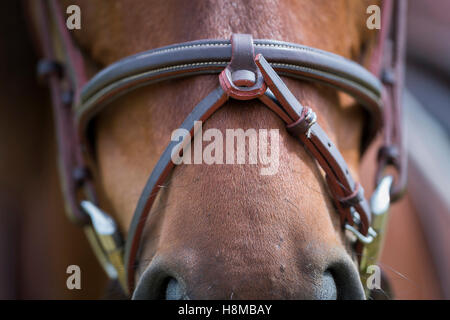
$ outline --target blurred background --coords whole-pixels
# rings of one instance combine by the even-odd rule
[[[103,297],[106,284],[106,278],[91,251],[82,231],[68,221],[65,215],[58,181],[52,120],[46,88],[37,85],[34,70],[37,61],[22,10],[20,1],[0,1],[0,12],[4,14],[0,22],[0,219],[0,299],[95,299]],[[449,142],[450,124],[450,14],[450,0],[409,0],[409,10],[406,85],[404,104],[409,162],[409,182],[407,195],[393,207],[387,233],[386,246],[380,264],[390,280],[394,299],[450,299],[450,146]],[[66,286],[66,267],[72,264],[79,265],[82,271],[82,290],[68,290]],[[374,148],[365,156],[363,169],[375,160]],[[372,184],[371,175],[362,182],[368,193]]]
[[[400,203],[393,206],[386,241],[386,246],[381,261],[381,266],[388,274],[393,286],[395,297],[406,299],[430,299],[441,298],[450,299],[450,146],[449,142],[450,124],[450,14],[450,1],[442,0],[410,0],[408,13],[407,60],[405,86],[404,107],[408,156],[409,163],[408,172],[408,194]]]

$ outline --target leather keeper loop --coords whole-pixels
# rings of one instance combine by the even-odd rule
[[[304,107],[302,111],[301,115],[299,119],[293,123],[287,125],[286,127],[288,131],[289,132],[295,136],[297,136],[300,134],[307,134],[308,136],[308,132],[311,127],[316,121],[316,116],[314,112],[309,108],[308,107]]]
[[[361,186],[360,183],[356,182],[354,191],[349,195],[348,196],[339,198],[339,202],[343,205],[347,207],[350,207],[355,206],[359,203],[364,199],[364,190]]]

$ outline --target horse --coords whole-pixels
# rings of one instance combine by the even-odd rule
[[[343,296],[354,298],[363,297],[362,289],[342,232],[337,232],[339,223],[321,182],[321,175],[310,156],[282,131],[280,139],[280,159],[279,176],[262,178],[256,167],[195,165],[178,167],[161,191],[153,207],[152,219],[144,233],[140,264],[136,266],[137,280],[145,273],[151,284],[142,279],[137,289],[150,286],[149,297],[170,297],[171,292],[192,298],[232,298],[236,299],[267,298],[310,298]],[[251,33],[256,38],[273,38],[309,45],[359,61],[366,60],[364,46],[369,47],[375,36],[365,28],[365,3],[341,2],[333,4],[298,2],[294,4],[279,4],[276,8],[270,3],[190,2],[187,7],[176,2],[154,3],[150,6],[138,1],[131,5],[118,1],[112,7],[80,1],[79,5],[83,10],[85,30],[77,39],[95,65],[103,66],[146,49],[202,38],[228,38],[232,32]],[[205,77],[169,82],[138,90],[115,102],[96,119],[94,137],[95,155],[105,208],[113,215],[123,233],[128,229],[136,203],[150,168],[154,166],[173,130],[181,123],[200,96],[206,95],[216,84],[213,77]],[[353,175],[358,171],[358,155],[363,123],[361,110],[351,105],[345,106],[335,91],[303,82],[287,81],[288,86],[306,105],[314,105],[320,123],[339,147]],[[280,120],[254,103],[230,102],[207,121],[203,129],[214,128],[223,131],[230,128],[250,128],[256,124],[263,128],[280,128]],[[186,11],[195,13],[195,19],[182,19]],[[147,30],[162,30],[150,34]],[[336,23],[344,28],[333,28]]]
[[[260,165],[179,165],[161,187],[143,232],[139,262],[135,267],[135,298],[189,299],[259,299],[364,298],[363,287],[359,279],[356,254],[341,227],[340,221],[323,180],[323,174],[309,153],[288,133],[279,117],[256,101],[229,101],[203,124],[204,131],[213,128],[225,133],[227,129],[274,128],[280,131],[278,173],[272,176],[260,176]],[[178,1],[153,2],[150,7],[146,1],[117,1],[107,6],[101,2],[79,0],[75,2],[82,10],[82,31],[74,31],[73,35],[88,65],[88,77],[92,77],[97,71],[123,58],[152,48],[199,39],[227,39],[233,33],[250,33],[256,38],[281,40],[305,45],[334,53],[368,66],[377,35],[366,27],[368,1],[298,2],[191,1],[181,5]],[[168,80],[135,90],[113,102],[97,116],[90,132],[96,169],[95,183],[102,208],[111,214],[123,234],[127,235],[136,204],[150,170],[155,166],[173,132],[197,103],[217,85],[217,76],[202,75],[184,79]],[[353,177],[360,177],[360,158],[365,114],[353,99],[327,86],[282,77],[284,81],[295,96],[306,105],[313,106],[320,125],[339,148]],[[62,7],[69,7],[69,1],[62,1]]]

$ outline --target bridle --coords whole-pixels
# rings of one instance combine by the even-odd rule
[[[354,235],[362,280],[366,272],[367,266],[376,262],[382,242],[383,234],[390,203],[400,197],[406,184],[406,162],[403,150],[401,119],[401,94],[403,82],[406,1],[384,1],[382,9],[382,26],[369,71],[358,64],[337,55],[301,45],[271,40],[253,40],[250,35],[233,34],[230,40],[202,40],[177,44],[140,53],[121,60],[104,69],[88,81],[85,73],[83,57],[71,38],[57,1],[41,1],[29,11],[40,27],[36,34],[43,57],[38,66],[38,73],[50,86],[58,142],[60,173],[67,211],[71,220],[83,227],[98,258],[110,277],[119,280],[126,293],[131,292],[134,286],[134,271],[143,228],[159,190],[175,165],[171,160],[172,151],[178,153],[191,141],[186,135],[182,144],[173,140],[164,151],[149,177],[136,207],[127,238],[124,243],[114,220],[98,207],[93,180],[93,165],[87,133],[90,121],[113,100],[137,88],[164,80],[203,74],[219,74],[218,86],[194,107],[181,126],[194,136],[194,121],[205,121],[230,98],[240,100],[258,99],[284,121],[287,129],[308,150],[326,174],[328,188],[343,227]],[[341,154],[317,122],[314,111],[300,103],[283,82],[280,76],[318,82],[345,92],[354,98],[363,106],[371,120],[365,128],[362,150],[364,151],[382,127],[384,128],[384,143],[379,152],[376,187],[369,206],[359,182],[354,181]],[[395,175],[386,174],[388,166],[397,171]]]
[[[44,58],[38,64],[38,74],[48,81],[51,91],[60,158],[60,172],[67,210],[72,220],[83,227],[102,265],[110,277],[119,281],[126,292],[131,292],[134,285],[134,270],[143,228],[160,187],[174,167],[171,157],[172,152],[181,152],[183,145],[191,142],[186,137],[182,144],[172,141],[165,150],[153,170],[138,201],[125,244],[113,219],[98,207],[92,177],[93,164],[89,154],[89,144],[86,134],[89,123],[106,105],[123,94],[142,86],[169,79],[204,74],[219,74],[219,86],[197,104],[180,127],[194,135],[194,121],[205,121],[230,98],[241,100],[258,99],[284,121],[287,129],[311,154],[326,174],[326,181],[334,204],[339,214],[342,227],[356,235],[355,249],[358,255],[362,279],[368,265],[376,262],[390,202],[398,198],[404,189],[406,164],[403,149],[401,130],[401,92],[402,88],[405,34],[405,1],[383,1],[382,25],[370,72],[359,65],[340,56],[302,45],[270,40],[253,40],[250,35],[233,34],[230,40],[202,40],[173,45],[140,53],[121,60],[109,66],[87,81],[83,58],[67,30],[57,0],[46,1],[41,1],[32,11],[41,28],[37,35]],[[354,181],[341,154],[316,121],[316,115],[312,109],[302,105],[281,80],[280,75],[329,85],[352,96],[365,108],[371,120],[365,131],[362,149],[367,147],[380,129],[384,125],[384,144],[379,153],[376,188],[369,205],[364,196],[362,186]],[[393,166],[397,171],[396,179],[385,173],[387,166]]]

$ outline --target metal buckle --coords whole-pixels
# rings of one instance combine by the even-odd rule
[[[390,207],[390,191],[393,181],[393,177],[389,175],[383,177],[380,181],[375,190],[370,200],[370,204],[372,213],[373,213],[374,217],[372,224],[375,228],[379,228],[379,217],[387,213]]]
[[[372,228],[369,228],[369,234],[366,236],[365,236],[361,233],[354,227],[346,223],[345,225],[345,229],[351,232],[356,236],[359,241],[367,245],[368,244],[372,243],[377,234]]]
[[[393,181],[393,177],[388,175],[382,178],[376,188],[370,200],[370,205],[372,213],[372,224],[371,228],[377,235],[371,242],[366,244],[362,250],[360,264],[360,275],[362,283],[365,284],[368,277],[367,272],[367,267],[377,262],[383,243],[386,225],[387,223],[391,199],[390,194]]]
[[[88,239],[100,263],[105,271],[111,279],[116,280],[116,278],[127,293],[125,271],[123,257],[123,239],[119,231],[118,227],[113,218],[100,209],[93,203],[91,201],[83,200],[80,204],[81,207],[91,219],[91,224],[84,228]]]

